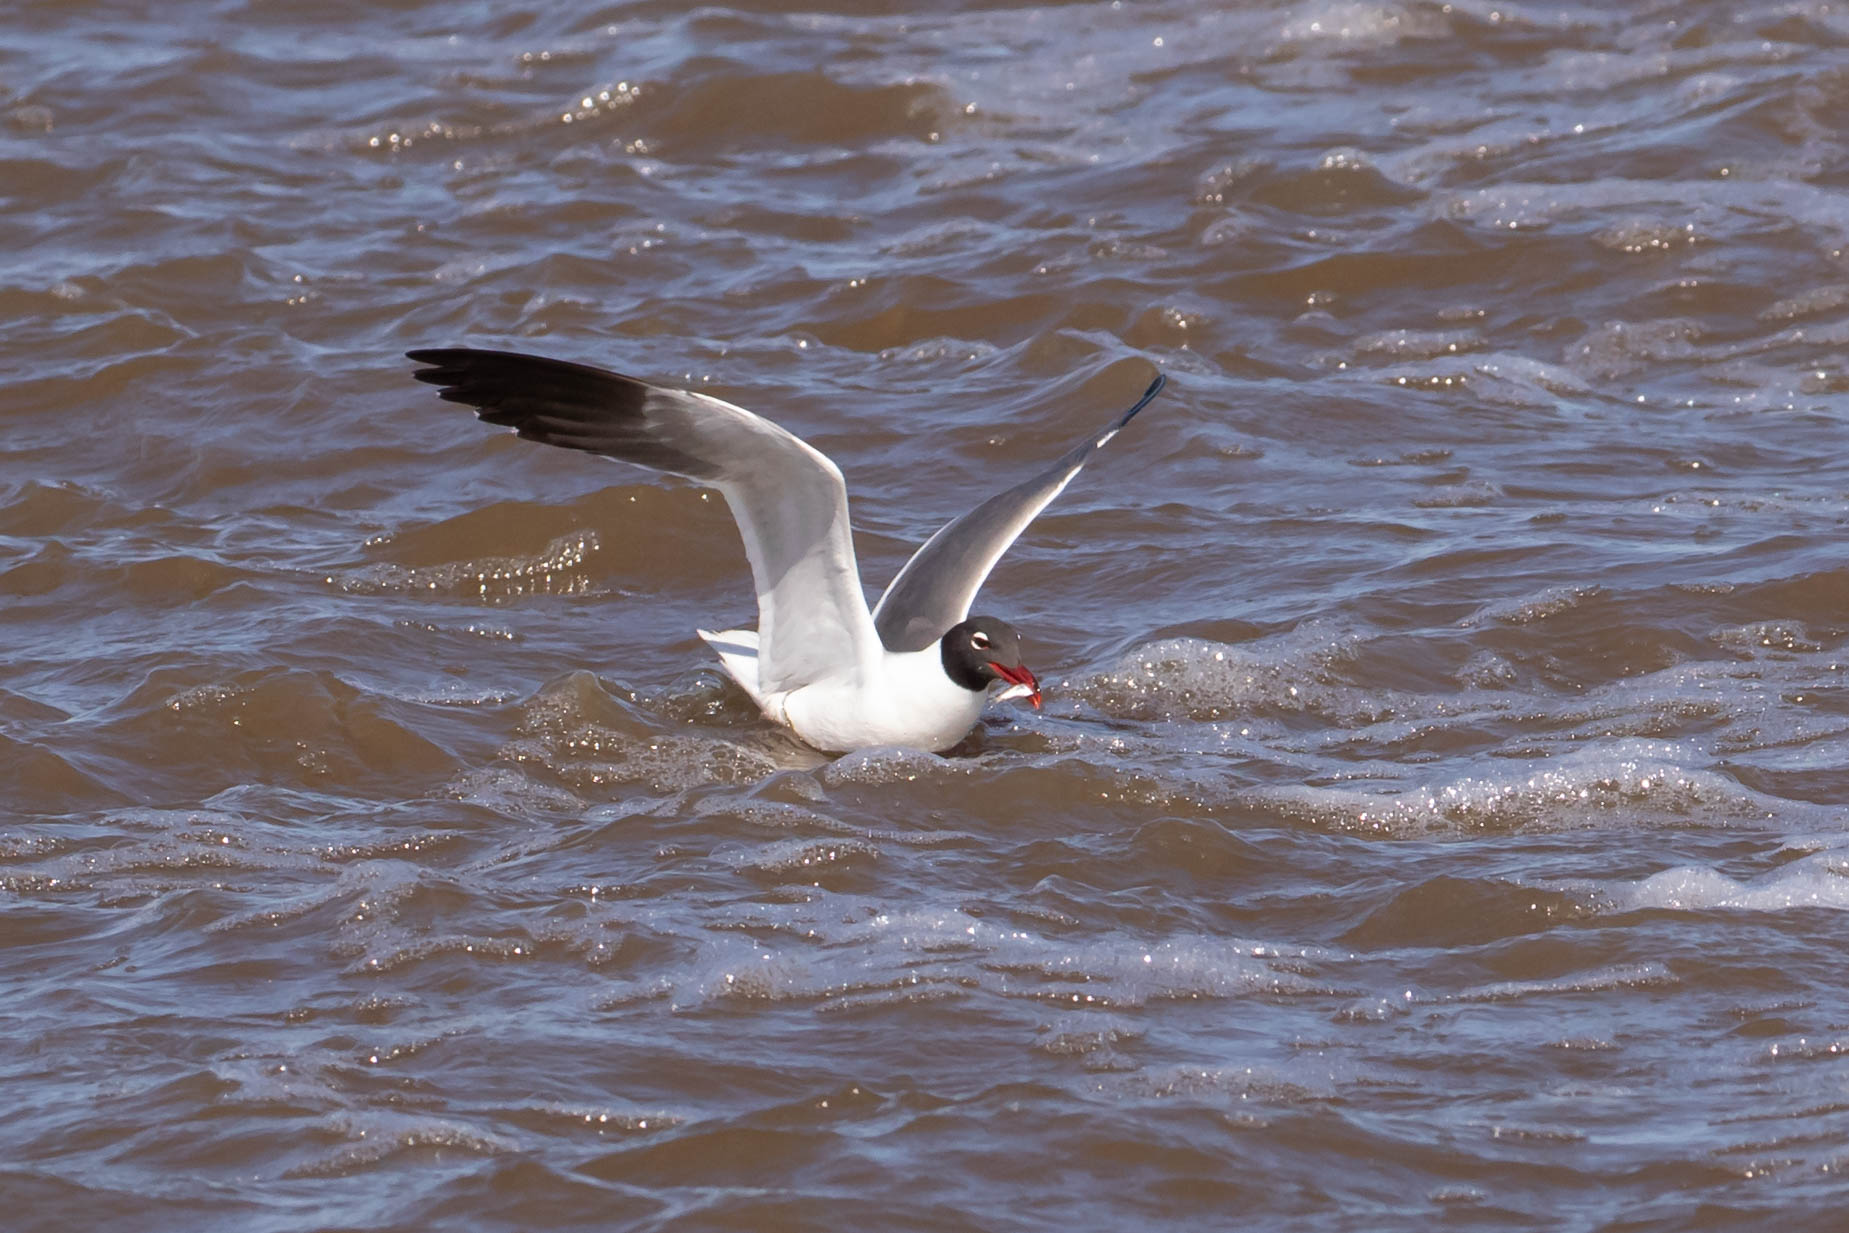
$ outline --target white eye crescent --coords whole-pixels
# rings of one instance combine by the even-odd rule
[[[974,647],[978,649],[988,649],[991,645],[989,637],[978,630],[971,635],[971,642]]]

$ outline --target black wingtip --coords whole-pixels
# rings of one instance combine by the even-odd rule
[[[417,364],[441,367],[453,362],[458,358],[467,356],[471,350],[467,348],[417,348],[404,353],[406,357]]]
[[[1159,372],[1136,403],[1124,413],[1118,422],[1119,427],[1126,424],[1155,399],[1168,383],[1166,374]]]

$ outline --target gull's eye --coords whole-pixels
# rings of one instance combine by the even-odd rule
[[[980,631],[974,631],[971,636],[971,643],[976,649],[985,650],[991,646],[991,642],[988,636],[984,633]]]

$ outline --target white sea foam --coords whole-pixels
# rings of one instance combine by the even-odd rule
[[[1319,948],[1279,947],[1261,941],[1185,935],[1156,939],[1067,940],[949,907],[886,911],[869,904],[856,911],[854,897],[820,892],[802,902],[749,904],[735,927],[752,938],[729,936],[713,941],[674,984],[674,998],[815,999],[825,1007],[846,999],[862,1005],[871,996],[914,998],[922,992],[964,995],[979,992],[1076,1008],[1139,1006],[1154,1001],[1220,999],[1252,994],[1287,995],[1327,994],[1329,983],[1304,973],[1305,968],[1342,957]]]
[[[1294,819],[1333,829],[1407,835],[1441,831],[1556,830],[1623,823],[1720,825],[1767,821],[1792,808],[1791,803],[1772,800],[1705,766],[1707,757],[1680,743],[1626,738],[1574,747],[1557,757],[1511,763],[1500,759],[1475,772],[1435,779],[1397,792],[1366,792],[1344,787],[1286,786],[1254,790],[1248,798]]]
[[[1616,911],[1662,910],[1681,911],[1735,910],[1771,912],[1810,907],[1837,909],[1849,908],[1849,855],[1839,850],[1820,851],[1755,877],[1739,879],[1709,867],[1692,865],[1672,867],[1636,881],[1598,884],[1598,889]]]
[[[1167,639],[1137,648],[1105,672],[1070,682],[1067,688],[1103,713],[1124,718],[1216,718],[1233,711],[1260,708],[1300,713],[1338,708],[1351,720],[1372,710],[1360,693],[1333,688],[1332,668],[1354,657],[1361,640],[1349,631],[1324,622],[1308,622],[1291,631],[1252,646],[1235,646],[1192,638]]]

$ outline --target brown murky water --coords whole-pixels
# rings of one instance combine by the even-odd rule
[[[0,41],[0,636],[0,1192],[7,1229],[1426,1229],[1838,1229],[1849,1158],[1849,368],[1849,13],[1841,3],[1133,3],[941,8],[468,3],[119,5],[11,0]],[[754,617],[742,555],[722,503],[693,487],[491,432],[410,380],[405,348],[458,343],[526,348],[704,388],[773,415],[837,458],[853,486],[867,580],[880,585],[933,527],[1098,425],[1161,367],[1171,388],[1014,548],[979,605],[1022,626],[1049,691],[1045,712],[1000,706],[952,757],[888,750],[823,760],[765,727],[692,633]]]

